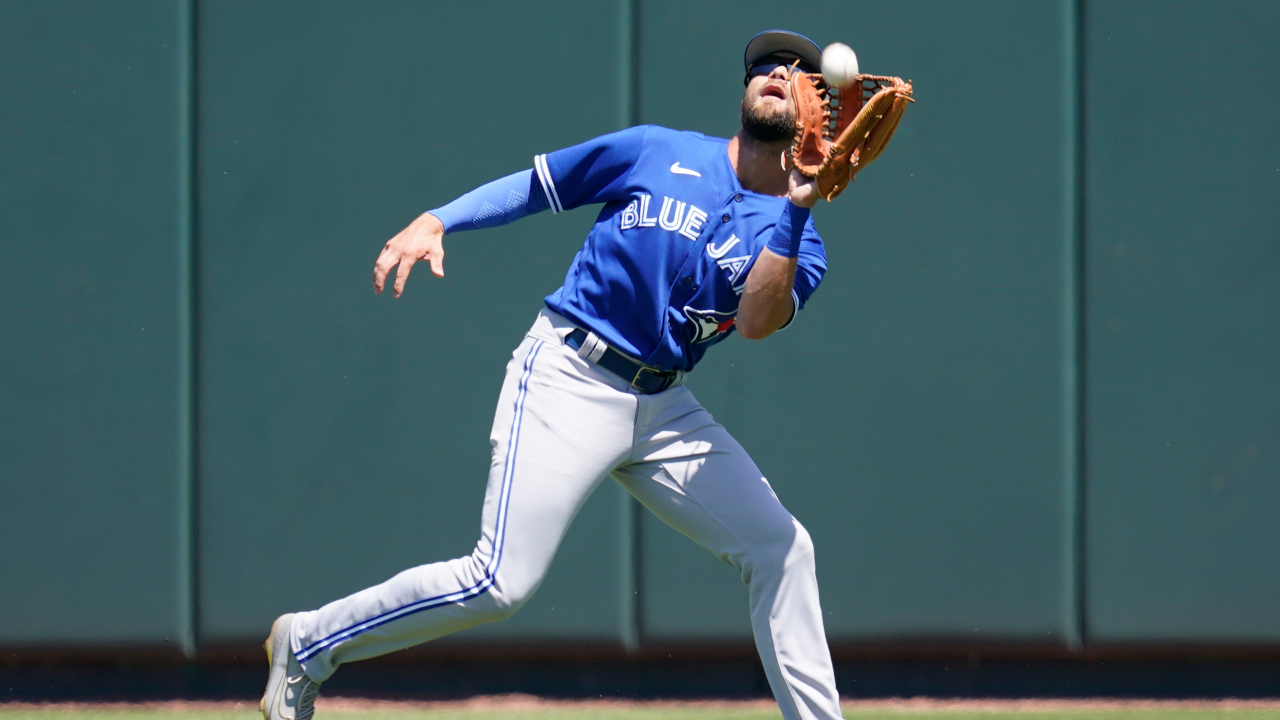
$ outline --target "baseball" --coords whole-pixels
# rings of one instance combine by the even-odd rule
[[[843,89],[851,84],[858,74],[859,68],[856,54],[850,47],[838,42],[828,45],[823,52],[821,60],[821,72],[824,80],[829,84]]]

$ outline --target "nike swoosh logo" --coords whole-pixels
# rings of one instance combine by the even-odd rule
[[[697,177],[701,177],[701,174],[697,171],[685,168],[681,168],[678,161],[671,166],[670,170],[672,173],[679,174],[689,175]]]

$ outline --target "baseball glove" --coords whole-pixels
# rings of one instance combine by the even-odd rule
[[[912,96],[912,85],[896,77],[858,74],[854,82],[843,90],[826,84],[820,75],[794,70],[791,74],[792,97],[795,101],[797,131],[789,154],[794,166],[807,177],[816,178],[819,192],[824,199],[831,201],[853,180],[855,175],[878,157],[890,141]]]

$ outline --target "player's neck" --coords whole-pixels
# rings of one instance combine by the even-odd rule
[[[762,194],[782,197],[788,194],[788,173],[782,166],[781,157],[790,145],[790,140],[777,143],[763,143],[740,130],[728,143],[728,156],[743,189]]]

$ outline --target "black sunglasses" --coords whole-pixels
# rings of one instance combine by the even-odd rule
[[[794,66],[805,73],[815,73],[814,69],[801,59],[797,64],[797,59],[782,56],[772,55],[760,59],[749,68],[744,80],[744,85],[748,84],[751,78],[772,73],[778,66],[785,66],[788,70],[788,78],[790,75],[790,69]]]

